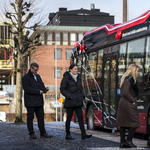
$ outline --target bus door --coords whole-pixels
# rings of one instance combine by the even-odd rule
[[[104,54],[103,61],[103,75],[102,79],[103,83],[102,86],[103,86],[102,90],[103,102],[103,108],[102,112],[103,118],[103,127],[105,128],[109,128],[111,129],[115,127],[116,117],[117,98],[117,65],[118,53],[113,53],[115,54],[105,55]]]

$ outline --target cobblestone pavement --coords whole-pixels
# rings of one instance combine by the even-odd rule
[[[38,128],[37,123],[34,124],[35,134],[38,138],[34,140],[29,139],[29,136],[27,130],[26,124],[22,125],[18,125],[11,123],[4,123],[0,122],[0,150],[52,150],[119,150],[119,142],[120,138],[117,133],[110,133],[98,130],[95,131],[87,130],[87,134],[92,134],[94,136],[88,139],[82,140],[81,137],[80,128],[79,130],[78,124],[71,123],[71,135],[76,139],[72,141],[65,140],[65,123],[63,122],[55,122],[45,123],[45,125],[47,133],[53,135],[53,138],[49,139],[41,139],[40,137]],[[133,142],[139,147],[135,149],[145,149],[147,150],[149,148],[144,148],[146,145],[147,141],[139,138],[135,138],[134,137]]]

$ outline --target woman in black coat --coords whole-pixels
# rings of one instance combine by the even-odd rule
[[[77,73],[78,69],[77,65],[73,64],[71,66],[70,64],[69,70],[64,73],[62,81],[61,80],[60,90],[62,94],[63,95],[65,96],[64,109],[65,107],[67,112],[66,129],[66,139],[69,140],[73,140],[76,138],[71,137],[70,132],[70,124],[74,110],[75,110],[76,114],[78,118],[80,128],[82,135],[82,139],[90,138],[93,135],[87,135],[85,130],[84,125],[82,111],[83,100],[85,97],[82,89],[81,80],[81,75]]]

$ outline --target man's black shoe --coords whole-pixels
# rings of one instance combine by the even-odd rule
[[[122,143],[121,142],[119,147],[122,148],[132,148],[125,142]]]
[[[41,138],[52,138],[54,136],[50,135],[49,135],[45,133],[46,134],[41,135]]]
[[[37,139],[37,137],[33,134],[31,134],[30,137],[30,139]]]
[[[82,140],[84,140],[84,139],[92,137],[92,135],[90,135],[84,134],[86,135],[82,135]]]
[[[69,140],[74,140],[76,139],[70,136],[72,135],[66,135],[66,139]]]
[[[132,143],[134,142],[130,141],[127,140],[126,143],[132,148],[137,148],[137,146]]]

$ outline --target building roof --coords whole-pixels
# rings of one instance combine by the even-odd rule
[[[36,29],[38,30],[42,30],[57,31],[84,31],[82,32],[86,31],[89,31],[94,29],[98,27],[94,27],[80,26],[40,26]]]
[[[67,10],[67,8],[59,8],[59,11],[55,13],[53,12],[49,14],[49,21],[47,25],[52,25],[65,26],[97,26],[97,27],[108,23],[110,24],[114,24],[114,16],[110,15],[108,14],[110,13],[100,12],[100,9],[95,9],[95,8],[94,4],[91,4],[91,8],[90,10],[81,8],[82,9],[71,10]]]
[[[70,15],[75,14],[79,15],[78,14],[80,15],[81,12],[83,16],[84,15],[105,15],[109,16],[109,13],[100,12],[100,10],[98,9],[89,10],[81,8],[82,9],[72,10],[62,11],[56,12],[60,15],[61,14],[72,14]]]

